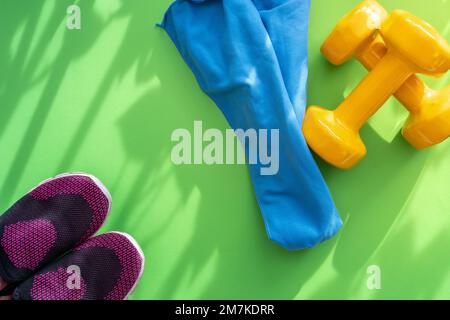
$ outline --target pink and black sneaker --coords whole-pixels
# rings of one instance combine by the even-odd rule
[[[22,283],[14,290],[12,300],[124,300],[131,294],[142,275],[144,268],[144,255],[136,241],[129,235],[116,232],[111,232],[90,239],[55,262],[50,264],[30,278]]]
[[[111,209],[111,197],[105,186],[95,177],[85,174],[65,174],[45,181],[39,185],[17,202],[0,217],[0,278],[10,284],[15,284],[25,280],[52,261],[57,259],[67,252],[91,237],[98,231],[105,221]]]

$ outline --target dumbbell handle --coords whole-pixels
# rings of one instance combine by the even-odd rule
[[[434,92],[431,88],[427,87],[426,84],[415,75],[413,75],[398,89],[394,96],[413,114],[418,114],[423,104],[424,97],[428,96]],[[387,53],[387,48],[380,34],[377,37],[366,44],[362,45],[356,53],[356,58],[370,71],[374,68]]]
[[[370,117],[374,115],[379,109],[405,82],[409,77],[415,73],[413,66],[404,60],[401,55],[393,50],[389,50],[386,54],[366,77],[354,90],[336,110],[335,114],[337,118],[356,130],[360,130]]]

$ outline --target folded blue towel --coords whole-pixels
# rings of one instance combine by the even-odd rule
[[[310,0],[177,0],[169,8],[160,27],[165,29],[192,70],[203,91],[216,103],[233,129],[278,130],[279,166],[275,174],[264,174],[264,163],[248,164],[253,184],[269,238],[284,247],[291,250],[309,248],[333,236],[343,225],[327,187],[304,139],[301,129],[306,103],[307,59],[307,43]],[[278,141],[268,140],[268,151]],[[248,144],[245,152],[249,156]]]

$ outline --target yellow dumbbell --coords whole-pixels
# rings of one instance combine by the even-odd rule
[[[450,85],[441,90],[434,90],[426,86],[426,84],[415,75],[412,75],[395,94],[396,98],[406,107],[411,114],[403,130],[403,134],[407,141],[417,149],[427,148],[446,140],[450,135]],[[387,12],[374,0],[366,0],[357,7],[345,17],[339,23],[321,47],[322,54],[331,62],[339,65],[349,58],[346,48],[350,48],[356,57],[368,70],[372,70],[387,52],[386,44],[379,33],[375,38],[371,37],[355,50],[350,46],[357,46],[358,41],[349,41],[342,38],[354,29],[368,33],[380,26],[380,21],[384,21],[387,17]],[[366,34],[361,37],[366,40]]]
[[[380,12],[380,6],[374,1],[366,1],[371,5],[369,10],[355,9],[357,14],[352,17],[362,28],[356,32],[352,32],[351,36],[342,34],[347,44],[338,47],[330,57],[332,62],[338,64],[344,62],[357,52],[360,47],[371,43],[378,28],[387,46],[387,51],[383,57],[368,75],[334,112],[315,106],[309,108],[306,113],[303,128],[304,135],[310,147],[326,161],[338,167],[345,169],[351,168],[363,158],[367,152],[358,132],[365,123],[413,74],[418,73],[437,76],[447,72],[450,67],[450,48],[446,41],[428,24],[407,12],[399,10],[394,11],[388,18],[379,18],[387,16],[383,8]],[[367,16],[371,17],[371,23],[367,23]],[[344,19],[343,25],[350,23]]]

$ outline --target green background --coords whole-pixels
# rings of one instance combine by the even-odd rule
[[[177,128],[192,128],[194,120],[203,120],[203,127],[227,129],[228,125],[216,106],[200,91],[193,77],[166,34],[155,26],[172,0],[76,0],[82,11],[82,30],[69,31],[65,28],[67,7],[74,2],[65,0],[1,0],[0,8],[0,209],[4,210],[41,180],[62,172],[81,171],[95,174],[110,188],[114,199],[113,212],[103,231],[118,230],[130,233],[138,240],[146,254],[147,264],[143,279],[132,297],[138,299],[269,298],[273,299],[368,298],[450,298],[450,200],[450,141],[425,151],[414,151],[398,133],[407,114],[395,100],[389,101],[361,132],[369,154],[357,168],[346,172],[335,169],[318,160],[344,221],[344,227],[336,237],[314,249],[300,252],[287,252],[268,241],[245,166],[174,166],[170,159],[172,131]],[[310,33],[310,56],[309,103],[334,108],[366,73],[356,60],[338,68],[328,64],[320,54],[319,47],[340,17],[357,4],[358,0],[313,0]],[[380,0],[387,9],[401,8],[412,12],[433,24],[448,40],[450,31],[450,0]],[[374,264],[381,267],[382,290],[367,290],[367,267]],[[449,83],[449,76],[428,81],[435,89]]]

